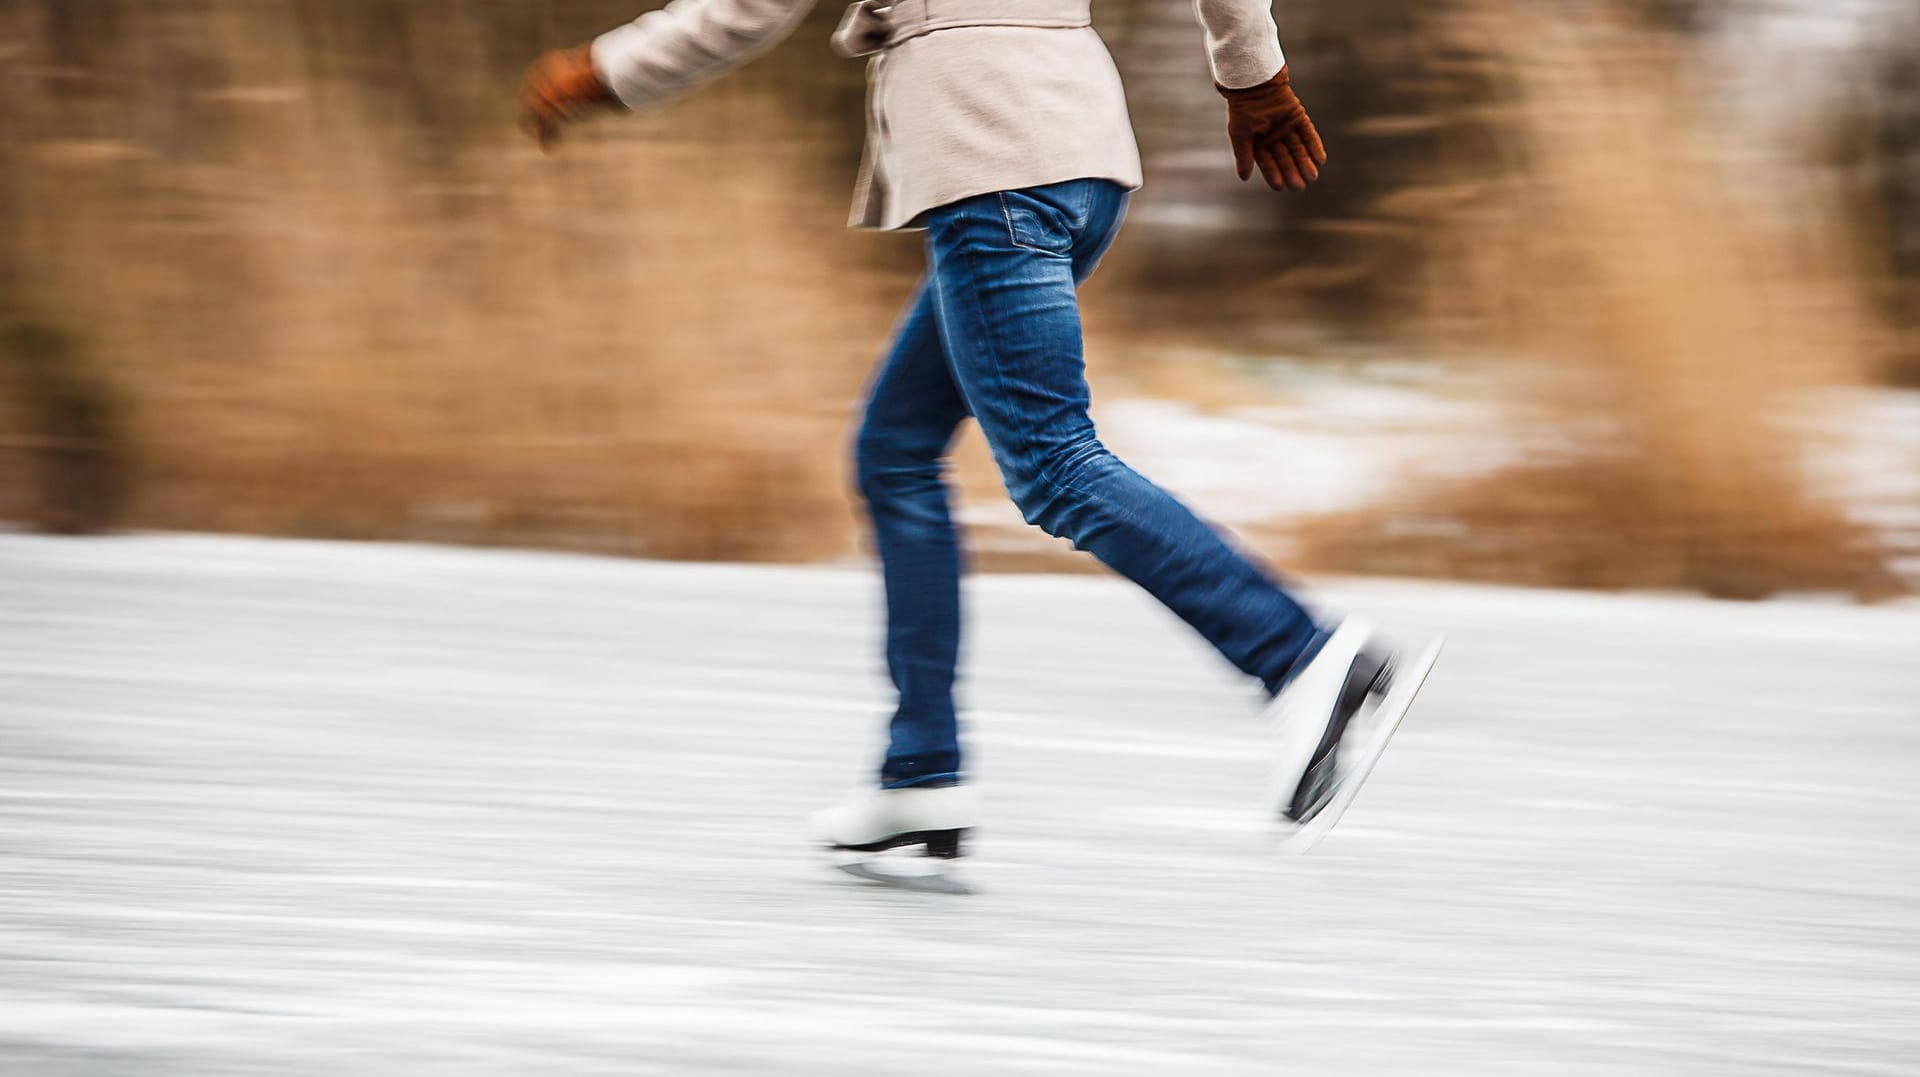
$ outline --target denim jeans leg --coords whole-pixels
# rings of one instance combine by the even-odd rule
[[[1321,637],[1312,617],[1268,574],[1178,501],[1120,462],[1098,439],[1091,419],[1075,286],[1110,241],[1124,210],[1124,195],[1110,182],[1086,180],[968,199],[933,211],[929,221],[929,245],[940,332],[955,381],[985,435],[1013,497],[1029,522],[1070,541],[1149,592],[1200,633],[1233,664],[1275,692]]]
[[[886,661],[899,698],[880,775],[883,786],[900,787],[954,781],[962,767],[953,691],[961,626],[960,597],[961,549],[950,514],[942,460],[967,410],[950,374],[937,329],[930,289],[923,281],[870,387],[855,447],[857,484],[870,515],[886,591]]]

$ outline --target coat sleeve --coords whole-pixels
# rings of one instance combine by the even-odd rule
[[[1205,31],[1206,44],[1214,80],[1222,86],[1231,89],[1247,88],[1269,81],[1285,64],[1269,0],[1194,0],[1196,14]]]
[[[638,110],[662,104],[700,83],[729,72],[786,38],[814,4],[814,0],[674,0],[670,3],[596,39],[591,47],[594,64],[603,81],[628,108]]]

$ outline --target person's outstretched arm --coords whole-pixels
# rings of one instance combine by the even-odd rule
[[[1240,180],[1247,180],[1256,166],[1272,188],[1302,190],[1319,176],[1319,168],[1326,162],[1326,152],[1312,123],[1294,91],[1268,0],[1194,0],[1196,13],[1204,29],[1209,58],[1216,86],[1228,103],[1228,129]]]
[[[601,108],[621,105],[636,110],[662,104],[700,83],[732,70],[784,39],[811,8],[814,0],[676,0],[578,48],[549,52],[540,57],[529,71],[522,97],[522,125],[549,149],[565,125]]]

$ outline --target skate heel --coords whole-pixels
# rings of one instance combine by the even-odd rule
[[[927,856],[937,859],[953,860],[963,856],[963,839],[967,832],[964,828],[930,832],[925,835],[924,846]]]

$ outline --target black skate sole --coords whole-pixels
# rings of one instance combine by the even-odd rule
[[[944,868],[930,872],[911,872],[891,870],[879,859],[836,863],[836,870],[865,882],[918,892],[967,895],[975,892],[971,887],[948,874]],[[963,840],[969,833],[969,829],[958,829],[908,832],[867,844],[836,844],[829,847],[835,853],[872,854],[919,846],[922,854],[935,862],[950,863],[964,856]]]
[[[841,852],[875,853],[913,846],[924,846],[924,854],[932,858],[948,860],[957,859],[964,855],[963,840],[969,832],[966,828],[958,829],[910,832],[892,836],[877,842],[862,844],[836,844],[830,847]]]

